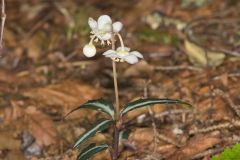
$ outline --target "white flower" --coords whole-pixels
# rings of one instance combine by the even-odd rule
[[[87,44],[86,44],[83,49],[83,54],[87,57],[89,58],[95,56],[96,52],[96,47],[91,43]]]
[[[88,21],[88,23],[90,27],[92,30],[91,32],[97,39],[94,39],[97,41],[99,39],[103,44],[105,40],[106,41],[109,43],[109,41],[113,32],[118,32],[122,29],[122,25],[123,26],[121,22],[117,22],[113,23],[112,22],[111,18],[107,15],[103,15],[99,17],[97,21],[90,17]]]
[[[143,58],[142,54],[137,51],[134,51],[130,52],[130,48],[126,47],[118,47],[116,51],[114,50],[109,50],[103,53],[104,56],[107,57],[108,57],[115,61],[119,62],[123,62],[125,61],[129,63],[130,64],[134,64],[138,62],[139,61],[138,58]]]

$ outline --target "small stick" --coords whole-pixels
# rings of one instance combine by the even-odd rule
[[[156,71],[161,70],[171,70],[169,71],[174,70],[184,70],[185,69],[195,71],[203,71],[201,70],[203,69],[192,66],[182,65],[178,65],[180,66],[156,66],[155,69]]]
[[[200,129],[193,129],[189,131],[189,133],[190,135],[199,133],[203,133],[210,132],[215,130],[219,130],[227,128],[238,127],[240,127],[240,121],[238,120],[232,120],[231,122],[227,122],[211,126]]]
[[[235,105],[231,99],[229,95],[230,94],[225,93],[221,90],[219,89],[215,89],[214,92],[215,94],[219,95],[226,100],[229,105],[233,110],[238,117],[240,118],[240,111],[239,108],[240,110],[239,106]]]
[[[210,132],[216,130],[225,129],[223,128],[228,128],[232,127],[231,123],[229,122],[225,122],[227,123],[223,123],[207,127],[206,127],[199,129],[193,129],[189,131],[190,136],[191,135],[199,133],[203,133]]]
[[[5,7],[5,1],[3,0],[2,1],[1,16],[1,24],[0,39],[0,45],[1,55],[2,53],[3,43],[3,39],[4,27],[6,18]]]
[[[170,110],[166,111],[156,114],[155,113],[155,118],[160,118],[167,115],[174,114],[185,114],[193,112],[191,110],[183,109],[173,109],[175,110]]]
[[[210,156],[220,152],[224,150],[224,147],[220,147],[222,148],[212,149],[210,149],[206,151],[199,153],[191,157],[190,160],[200,159],[201,158],[206,156]]]
[[[152,109],[151,110],[151,106],[147,106],[148,111],[152,122],[152,125],[154,133],[154,151],[152,152],[156,153],[157,139],[158,133],[154,117],[154,113]],[[146,83],[145,81],[144,92],[144,97],[147,98],[148,96],[148,85],[150,82],[151,81],[147,81]]]
[[[174,145],[175,146],[180,147],[182,146],[175,141],[167,136],[166,136],[162,134],[158,134],[157,137],[158,139],[166,142]]]
[[[233,77],[240,77],[240,73],[229,73],[231,74],[227,74],[227,76],[228,78]],[[213,78],[213,80],[217,80],[221,79],[221,75],[219,76],[217,76]]]

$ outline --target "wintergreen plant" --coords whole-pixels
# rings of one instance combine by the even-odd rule
[[[104,56],[109,58],[112,60],[113,78],[115,97],[116,101],[114,106],[110,101],[102,99],[95,100],[91,100],[72,110],[69,114],[77,110],[85,108],[90,109],[96,110],[104,113],[108,115],[108,119],[103,119],[99,120],[87,131],[80,136],[73,146],[73,148],[77,148],[97,133],[110,128],[111,126],[113,129],[113,137],[112,144],[91,144],[87,147],[82,150],[78,156],[76,160],[85,160],[91,158],[95,154],[104,150],[109,149],[112,160],[117,160],[120,154],[119,151],[119,146],[120,134],[124,129],[124,119],[126,114],[131,111],[143,107],[145,107],[156,104],[178,104],[189,105],[189,104],[180,100],[174,99],[163,99],[151,98],[139,99],[135,101],[131,102],[127,104],[120,110],[119,102],[118,89],[117,77],[116,66],[116,62],[126,62],[130,64],[134,64],[143,58],[142,54],[137,51],[131,51],[130,53],[130,48],[125,47],[122,37],[119,33],[123,26],[121,22],[117,22],[113,23],[111,19],[108,15],[101,15],[96,22],[93,18],[89,18],[88,23],[92,31],[91,30],[90,42],[84,46],[83,50],[83,54],[87,57],[93,57],[96,53],[96,48],[94,44],[100,41],[101,45],[112,45],[111,49],[108,50],[103,53]],[[120,41],[121,46],[116,49],[115,44],[116,40]]]

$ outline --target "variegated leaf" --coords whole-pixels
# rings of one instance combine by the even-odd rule
[[[175,99],[150,99],[146,98],[148,99],[140,99],[129,103],[122,109],[120,113],[121,115],[122,116],[129,112],[129,111],[139,108],[146,106],[152,105],[155,104],[181,104],[191,106],[189,103],[179,100]]]
[[[78,147],[78,146],[84,142],[89,138],[95,135],[96,133],[101,131],[109,127],[113,122],[112,120],[102,120],[94,124],[93,127],[84,133],[80,137],[75,143],[73,147],[74,148]]]
[[[95,145],[97,144],[90,144],[90,145],[86,147],[86,148],[82,150],[82,152],[78,155],[77,160],[87,160],[91,157],[97,153],[107,149],[108,147],[108,145],[104,144],[97,146]]]

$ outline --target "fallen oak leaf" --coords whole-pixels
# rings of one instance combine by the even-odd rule
[[[48,146],[57,142],[57,131],[52,120],[45,114],[33,107],[32,106],[25,109],[25,114],[27,115],[28,127],[30,131],[35,138],[38,145],[39,144],[41,146]]]
[[[97,88],[82,82],[79,82],[67,80],[68,81],[64,81],[57,84],[49,85],[45,87],[31,89],[24,92],[23,91],[23,96],[27,97],[34,100],[40,104],[38,106],[46,107],[47,106],[59,106],[59,109],[63,108],[63,112],[61,109],[62,114],[65,115],[75,108],[82,104],[88,100],[91,99],[95,99],[101,97],[101,91]],[[94,112],[87,110],[81,110],[81,112],[76,112],[70,115],[68,118],[74,119],[75,118],[87,117],[89,116],[91,118],[95,115]]]
[[[216,52],[210,51],[206,49],[202,48],[194,43],[187,40],[186,39],[184,43],[186,52],[191,63],[196,66],[203,67],[207,67],[208,65],[214,67],[218,66],[222,64],[225,58],[226,57],[224,53],[220,52]]]
[[[19,150],[21,146],[21,142],[20,139],[16,139],[13,134],[12,130],[8,131],[10,130],[6,131],[1,131],[0,134],[0,150],[6,150],[4,149],[13,150]]]
[[[176,160],[185,159],[189,159],[193,156],[206,150],[221,142],[220,132],[216,131],[205,135],[198,135],[189,140],[187,144],[183,147],[179,149],[173,155],[169,157],[167,157],[167,159]]]
[[[17,119],[22,117],[23,115],[22,110],[20,106],[22,102],[20,101],[18,102],[14,101],[9,102],[11,103],[11,107],[8,107],[3,110],[3,119],[5,124],[10,124],[12,121],[17,120]],[[1,112],[0,110],[0,114],[1,116]]]

